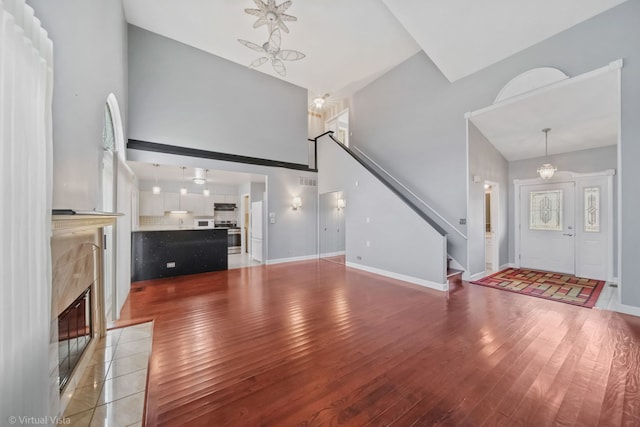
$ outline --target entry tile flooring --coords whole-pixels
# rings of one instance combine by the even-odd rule
[[[232,254],[228,255],[228,269],[234,269],[254,266],[261,265],[261,263],[252,259],[249,254],[245,253],[241,253],[239,254]]]
[[[142,425],[143,411],[146,389],[147,371],[152,342],[152,322],[111,330],[98,343],[94,354],[65,410],[64,419],[70,419],[70,426],[116,426],[121,427]]]

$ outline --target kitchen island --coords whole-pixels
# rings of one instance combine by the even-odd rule
[[[214,228],[196,229],[184,227],[186,228],[178,228],[132,231],[132,282],[222,270],[228,269],[228,233],[226,228]]]

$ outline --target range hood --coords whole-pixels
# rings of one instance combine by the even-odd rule
[[[214,211],[232,211],[236,210],[237,206],[235,204],[231,203],[214,203]]]

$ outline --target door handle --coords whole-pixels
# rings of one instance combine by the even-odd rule
[[[570,237],[574,235],[570,233],[569,233],[564,233],[563,236],[569,236]]]

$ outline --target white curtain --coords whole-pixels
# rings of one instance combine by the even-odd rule
[[[0,216],[0,424],[11,423],[11,416],[17,417],[18,423],[21,416],[40,417],[57,414],[52,411],[57,402],[52,402],[49,357],[51,297],[50,237],[51,231],[52,155],[51,107],[53,80],[52,62],[53,46],[30,7],[22,0],[0,0],[0,198],[2,202]]]

